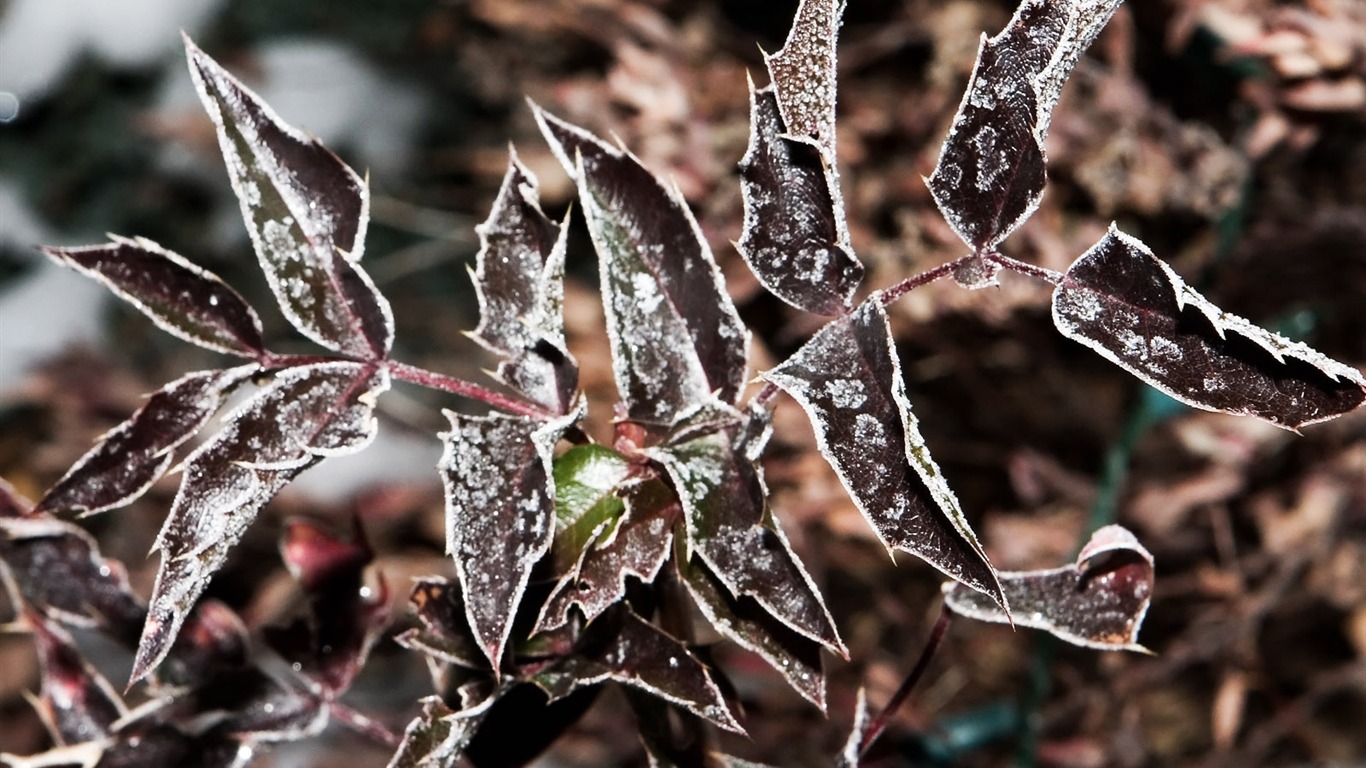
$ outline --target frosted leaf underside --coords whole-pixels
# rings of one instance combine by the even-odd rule
[[[1187,285],[1141,242],[1113,228],[1070,267],[1053,294],[1053,321],[1061,333],[1091,348],[1153,386],[1183,402],[1198,408],[1254,416],[1289,429],[1331,418],[1357,408],[1366,398],[1366,382],[1358,370],[1333,360],[1300,343],[1293,342],[1219,309]]]
[[[489,217],[475,229],[482,241],[473,278],[480,307],[480,321],[473,338],[505,358],[497,370],[500,378],[532,399],[562,414],[571,407],[578,380],[577,365],[566,349],[563,326],[563,272],[567,230],[551,221],[539,208],[536,178],[513,155]]]
[[[1113,524],[1097,531],[1079,554],[1075,564],[1048,570],[998,573],[1011,608],[1010,618],[982,595],[951,583],[944,586],[946,605],[956,613],[983,621],[1013,624],[1044,630],[1072,644],[1103,650],[1144,650],[1136,639],[1151,600],[1154,583],[1154,559],[1127,529]]]
[[[784,46],[776,53],[765,58],[783,121],[789,133],[814,140],[830,163],[834,163],[836,136],[836,49],[839,26],[845,0],[801,0]]]
[[[601,282],[617,385],[631,420],[669,424],[681,413],[712,400],[714,391],[726,403],[734,403],[745,381],[745,331],[726,289],[720,272],[692,214],[676,189],[661,182],[628,153],[605,143],[590,134],[537,108],[534,113],[550,146],[578,185],[583,212],[600,262]]]
[[[968,244],[979,251],[989,250],[1036,210],[1046,179],[1046,161],[1043,143],[1053,110],[1069,72],[1117,7],[1120,0],[1024,0],[1006,27],[996,36],[981,42],[974,71],[928,184],[934,198],[951,227]]]
[[[532,418],[495,414],[479,418],[447,412],[452,428],[442,435],[445,450],[438,466],[446,492],[447,548],[454,560],[463,591],[469,623],[494,669],[498,669],[512,623],[534,565],[551,548],[555,517],[551,464],[553,444],[567,424],[545,423]]]
[[[270,384],[225,418],[226,427],[185,459],[182,483],[155,546],[162,558],[132,678],[140,679],[164,657],[191,607],[262,507],[299,473],[326,457],[355,452],[373,440],[376,428],[373,410],[376,397],[390,386],[387,371],[374,365],[350,362],[329,362],[283,369]]]
[[[150,394],[146,403],[127,420],[107,433],[45,494],[37,509],[55,512],[74,511],[90,514],[125,505],[142,495],[170,466],[176,448],[202,429],[221,405],[224,394],[257,370],[255,364],[231,369],[191,373]]]
[[[760,282],[782,300],[803,310],[825,315],[845,313],[865,271],[850,248],[838,186],[832,165],[823,158],[819,146],[787,137],[772,86],[755,91],[751,83],[751,112],[750,145],[740,165],[745,220],[737,248]]]
[[[99,280],[170,333],[212,350],[254,358],[264,351],[261,320],[242,297],[217,276],[148,240],[114,237],[111,244],[74,248],[43,248],[44,252],[55,260]]]
[[[762,376],[793,396],[810,417],[821,453],[885,545],[916,555],[955,579],[998,600],[1002,597],[993,570],[920,434],[908,400],[885,311],[876,293],[849,316],[832,321],[787,361]]]
[[[264,102],[186,38],[186,45],[191,74],[204,107],[217,128],[219,142],[251,239],[269,283],[286,318],[303,334],[329,349],[370,358],[384,358],[393,342],[392,310],[359,264],[369,215],[368,185],[320,142],[287,125]]]
[[[733,430],[725,430],[651,451],[651,457],[663,465],[673,482],[683,506],[688,537],[687,550],[705,563],[734,598],[751,598],[779,622],[842,655],[847,653],[813,581],[791,549],[776,520],[767,510],[765,490],[755,465],[735,450]]]

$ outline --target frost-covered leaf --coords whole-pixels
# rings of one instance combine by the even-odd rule
[[[1121,0],[1024,0],[1007,26],[997,36],[981,41],[974,71],[928,184],[937,204],[956,234],[979,251],[988,251],[1036,209],[1046,180],[1046,161],[1043,144],[1053,108],[1069,73]]]
[[[422,712],[411,721],[405,730],[402,743],[388,764],[388,768],[445,768],[456,765],[468,744],[475,734],[480,718],[459,715],[446,706],[438,696],[429,696],[421,699]]]
[[[548,423],[525,417],[500,414],[475,417],[446,412],[452,428],[441,435],[445,450],[438,465],[446,491],[447,549],[454,559],[463,592],[469,622],[494,669],[498,670],[511,627],[533,567],[550,549],[555,519],[555,491],[552,476],[553,448],[563,431],[579,417],[575,413]]]
[[[609,680],[641,690],[681,707],[725,729],[738,733],[745,732],[735,720],[706,668],[680,643],[623,606],[605,614],[588,626],[576,645],[574,653],[534,674],[531,680],[546,691],[555,702],[576,690]]]
[[[633,576],[645,583],[651,583],[666,559],[672,545],[672,529],[679,516],[677,504],[661,482],[640,482],[624,488],[621,497],[609,497],[626,510],[613,518],[603,519],[592,532],[597,534],[590,547],[586,541],[579,561],[559,581],[544,605],[537,626],[537,632],[559,627],[568,622],[570,608],[577,605],[586,620],[590,621],[626,597],[626,577]],[[558,478],[560,465],[557,461],[556,472]]]
[[[764,56],[776,94],[783,123],[791,135],[814,139],[829,162],[833,163],[835,156],[836,80],[836,42],[845,0],[801,0],[784,46],[776,54]]]
[[[1216,307],[1190,287],[1140,241],[1113,228],[1069,268],[1052,296],[1053,321],[1061,333],[1091,348],[1177,400],[1199,408],[1254,416],[1289,429],[1332,418],[1356,408],[1366,399],[1366,381],[1358,370],[1333,360],[1300,343],[1292,342]]]
[[[819,643],[793,631],[752,600],[738,600],[727,594],[725,589],[702,562],[691,561],[678,564],[680,578],[704,616],[723,635],[760,656],[784,677],[794,690],[823,711],[826,707],[825,682]]]
[[[591,542],[609,523],[613,524],[625,512],[625,502],[616,492],[629,475],[631,466],[626,458],[609,448],[596,444],[586,444],[573,447],[555,459],[553,468],[556,526],[553,548],[556,574],[566,573],[578,563]]]
[[[35,755],[24,757],[0,753],[0,764],[14,768],[147,768],[154,766],[175,766],[179,768],[241,768],[249,763],[254,751],[239,738],[216,727],[189,733],[171,724],[156,722],[137,723],[122,729],[113,737],[55,749]]]
[[[801,309],[827,316],[846,312],[865,270],[852,252],[834,165],[822,156],[818,145],[787,136],[772,85],[756,92],[751,81],[750,144],[740,166],[744,206],[744,224],[737,248],[761,283],[779,298]]]
[[[266,639],[284,660],[291,663],[295,672],[317,685],[322,694],[330,699],[346,691],[362,666],[379,633],[388,622],[389,590],[381,575],[377,590],[365,585],[365,568],[373,558],[373,552],[359,527],[352,538],[343,538],[308,520],[289,520],[280,545],[283,560],[307,596],[306,614],[286,626],[266,628]]]
[[[282,370],[271,384],[226,417],[227,426],[184,460],[184,479],[154,548],[163,554],[132,678],[140,679],[163,658],[188,611],[260,509],[299,473],[326,457],[351,453],[367,445],[377,431],[373,411],[377,396],[389,387],[388,370],[370,364],[347,362],[325,362]]]
[[[720,431],[684,442],[653,449],[649,455],[663,465],[677,490],[685,515],[689,556],[699,557],[734,598],[752,598],[768,613],[797,632],[843,655],[848,655],[814,583],[794,553],[766,504],[766,492],[756,466],[736,450],[734,429]]]
[[[745,381],[745,330],[724,285],[723,278],[692,214],[676,187],[662,183],[626,151],[609,145],[583,130],[536,108],[534,114],[552,150],[577,183],[584,215],[599,258],[604,305],[612,344],[613,371],[630,420],[669,424],[680,414],[712,399],[715,391],[723,402],[734,403]]]
[[[499,193],[487,220],[475,228],[482,242],[473,279],[480,307],[480,322],[472,337],[487,348],[507,358],[499,365],[498,378],[557,413],[566,413],[572,405],[578,381],[577,364],[566,349],[563,327],[563,273],[567,228],[551,221],[539,208],[536,179],[513,153]]]
[[[1127,529],[1114,524],[1097,530],[1077,557],[1076,564],[1049,570],[999,573],[1001,585],[1008,598],[1014,624],[1046,631],[1072,644],[1103,650],[1145,650],[1136,639],[1153,594],[1154,568],[1152,556]],[[978,594],[951,583],[944,586],[946,604],[953,612],[983,621],[1002,623],[1009,621],[999,608]]]
[[[103,676],[86,660],[67,633],[59,626],[51,623],[35,610],[25,612],[25,624],[31,629],[36,643],[40,665],[42,685],[37,703],[45,722],[53,732],[54,741],[61,745],[72,745],[100,739],[108,735],[115,723],[127,713],[122,699]]]
[[[420,579],[414,586],[409,600],[422,626],[405,632],[396,638],[397,642],[407,648],[422,652],[440,661],[471,669],[483,669],[488,667],[484,653],[468,622],[464,598],[457,584],[440,578]]]
[[[359,264],[369,215],[368,184],[319,142],[285,123],[257,96],[186,38],[185,42],[191,75],[206,110],[216,126],[220,146],[260,263],[285,317],[302,333],[327,348],[365,357],[384,358],[394,338],[391,308]]]
[[[866,689],[860,687],[858,691],[853,723],[850,734],[835,762],[836,768],[859,768],[863,744],[871,723],[871,719],[867,699]]]
[[[255,312],[240,295],[218,277],[151,241],[142,238],[132,239],[113,236],[111,244],[73,248],[45,247],[41,250],[56,261],[97,279],[172,334],[212,350],[249,357],[259,357],[264,351],[261,322]]]
[[[887,316],[876,293],[850,315],[831,322],[783,364],[762,376],[791,394],[808,414],[821,452],[834,469],[848,492],[888,549],[900,549],[920,557],[949,576],[1000,601],[1001,595],[994,571],[919,432],[907,395]]]
[[[126,421],[108,432],[48,491],[38,504],[38,510],[53,512],[75,511],[91,514],[126,505],[142,495],[171,465],[174,449],[198,432],[221,406],[224,395],[257,370],[255,364],[231,369],[191,373],[152,393],[145,404]]]

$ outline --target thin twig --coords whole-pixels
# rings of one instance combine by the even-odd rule
[[[383,724],[365,715],[338,701],[329,701],[327,706],[330,717],[353,731],[366,736],[391,749],[397,748],[400,743],[400,737]]]
[[[973,253],[969,254],[908,278],[881,292],[879,299],[884,307],[889,306],[903,296],[913,290],[950,274],[961,264],[974,257]]]
[[[391,361],[387,364],[392,374],[396,379],[480,401],[499,409],[520,415],[538,419],[554,419],[554,414],[536,405],[504,395],[474,383],[398,362]]]
[[[953,614],[944,603],[927,642],[915,666],[875,719],[873,720],[865,734],[860,749],[860,756],[866,755],[871,746],[881,735],[927,669],[945,636]]]
[[[1063,281],[1064,274],[1059,272],[1027,263],[1004,255],[994,251],[990,251],[981,254],[984,259],[1000,267],[1043,280],[1057,286]]]

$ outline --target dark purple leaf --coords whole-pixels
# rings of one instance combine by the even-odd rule
[[[205,599],[196,603],[177,636],[159,673],[159,683],[177,686],[195,686],[210,680],[228,670],[244,669],[249,663],[251,648],[249,631],[240,617],[224,603],[213,599]]]
[[[623,489],[624,516],[603,522],[597,527],[600,532],[584,550],[580,561],[558,583],[543,607],[536,632],[560,627],[568,621],[570,608],[577,605],[586,621],[590,621],[626,597],[626,577],[632,576],[646,583],[652,582],[665,561],[672,546],[672,530],[681,512],[664,485],[658,482],[635,483]]]
[[[1251,415],[1289,429],[1332,418],[1356,408],[1366,399],[1366,383],[1359,371],[1217,308],[1185,283],[1140,241],[1112,227],[1109,233],[1071,266],[1053,294],[1053,320],[1061,333],[1091,348],[1153,386],[1183,402],[1202,409]]]
[[[141,496],[172,465],[174,449],[198,432],[218,410],[225,395],[257,370],[254,364],[231,369],[191,373],[163,387],[150,395],[147,402],[126,421],[108,432],[47,493],[38,504],[39,511],[57,512],[74,511],[91,514],[126,505]]]
[[[213,350],[254,358],[264,354],[261,320],[244,299],[218,277],[149,240],[112,237],[112,244],[74,248],[45,247],[41,250],[56,261],[97,279],[169,332],[184,339]]]
[[[928,184],[936,202],[956,234],[980,252],[989,250],[1035,211],[1045,183],[1046,163],[1043,142],[1054,107],[1068,74],[1119,4],[1119,0],[1025,0],[1001,34],[981,42],[974,72]]]
[[[678,564],[680,578],[704,616],[721,634],[760,656],[784,677],[793,689],[824,712],[826,707],[826,689],[819,643],[797,633],[771,615],[757,603],[749,599],[738,600],[730,596],[704,563],[691,561]]]
[[[536,673],[531,680],[549,694],[552,702],[567,696],[575,690],[610,680],[641,690],[681,707],[727,730],[744,733],[726,705],[719,690],[705,667],[678,641],[647,622],[624,607],[605,614],[589,626],[572,654]]]
[[[249,763],[254,755],[252,748],[240,738],[217,727],[208,730],[189,733],[170,724],[151,722],[129,726],[120,730],[114,742],[105,749],[95,768],[149,768],[153,766],[175,766],[179,768],[241,768]]]
[[[191,75],[204,106],[216,126],[221,149],[259,260],[285,317],[303,334],[329,349],[372,358],[385,358],[393,341],[392,310],[359,264],[369,217],[368,184],[319,142],[283,122],[259,97],[222,68],[186,37],[185,42]]]
[[[819,146],[786,136],[772,85],[756,92],[750,82],[751,96],[750,144],[740,166],[745,215],[741,238],[735,245],[761,283],[781,299],[801,309],[825,315],[846,313],[865,271],[851,250],[834,165],[822,156]]]
[[[487,348],[505,357],[498,370],[498,378],[557,413],[569,412],[579,380],[577,364],[566,349],[563,326],[563,272],[567,229],[548,219],[539,207],[536,180],[513,153],[500,192],[487,220],[476,228],[482,244],[473,278],[482,316],[473,337]]]
[[[469,623],[494,669],[499,668],[504,647],[533,566],[550,550],[555,518],[552,472],[553,448],[565,428],[579,417],[575,414],[547,423],[526,417],[497,414],[476,418],[447,412],[452,430],[441,435],[445,449],[438,465],[446,491],[447,550],[453,557],[463,590]]]
[[[471,669],[487,669],[488,665],[483,651],[468,622],[464,597],[456,583],[437,578],[421,579],[415,585],[409,599],[422,627],[406,631],[396,638],[397,642],[407,648],[425,653],[440,661]]]
[[[186,717],[212,718],[223,730],[253,741],[295,741],[318,733],[327,725],[329,712],[322,697],[283,682],[254,666],[220,675],[208,684],[198,686],[170,707],[183,707]]]
[[[422,711],[405,729],[402,743],[388,764],[388,768],[445,768],[456,765],[475,733],[480,718],[458,715],[443,703],[439,696],[430,696],[421,700]]]
[[[38,701],[44,720],[53,731],[54,741],[63,746],[98,740],[108,735],[113,725],[127,713],[121,698],[102,675],[91,666],[75,645],[71,637],[59,626],[51,623],[36,611],[28,610],[24,616],[26,625],[32,630],[36,643],[41,670],[42,688]]]
[[[685,513],[688,554],[699,557],[735,599],[752,598],[779,622],[841,655],[848,656],[830,616],[810,576],[792,550],[766,503],[766,490],[754,464],[735,450],[734,428],[652,450],[650,456],[662,464],[676,487]]]
[[[359,527],[353,539],[342,539],[309,520],[295,519],[288,522],[281,543],[282,557],[291,573],[304,589],[307,597],[306,614],[284,627],[267,627],[266,640],[296,672],[313,683],[325,699],[335,698],[348,689],[388,619],[389,594],[387,584],[381,576],[378,590],[365,585],[364,570],[373,558],[373,552]]]
[[[612,346],[614,374],[630,420],[670,425],[681,413],[713,400],[713,392],[725,403],[734,403],[745,381],[745,330],[724,285],[723,278],[693,216],[677,189],[660,181],[627,152],[607,144],[585,131],[534,107],[535,116],[552,150],[579,186],[581,205],[599,257],[604,304]]]
[[[227,426],[184,460],[184,479],[154,548],[163,554],[132,678],[138,680],[163,658],[188,611],[259,510],[299,473],[326,457],[355,452],[371,441],[377,428],[373,413],[376,397],[390,386],[387,369],[369,364],[348,362],[327,362],[285,369],[265,388],[227,417]]]
[[[1103,650],[1147,651],[1136,640],[1152,596],[1154,581],[1153,557],[1128,530],[1115,524],[1097,530],[1077,557],[1076,564],[1050,570],[999,573],[1000,582],[1012,608],[1013,624],[1044,630],[1072,644]],[[946,605],[955,613],[983,621],[1004,623],[1009,620],[996,605],[957,584],[945,584]]]
[[[886,314],[876,293],[849,316],[831,322],[787,361],[762,376],[791,394],[808,414],[821,452],[835,470],[847,491],[888,549],[900,549],[920,557],[949,576],[1000,601],[1001,593],[995,574],[961,510],[957,500],[928,451],[911,410]]]
[[[776,54],[764,56],[777,97],[783,123],[790,134],[815,140],[828,162],[833,164],[835,156],[836,80],[836,44],[845,0],[801,0],[784,46]]]

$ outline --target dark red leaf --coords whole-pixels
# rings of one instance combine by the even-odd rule
[[[1119,525],[1109,525],[1097,531],[1079,554],[1075,564],[1051,570],[1020,572],[1000,572],[1000,582],[1012,608],[1011,618],[1018,625],[1044,630],[1072,644],[1104,650],[1145,650],[1136,639],[1151,600],[1154,582],[1153,558],[1131,533]],[[946,605],[956,613],[983,621],[1002,623],[1009,621],[996,605],[957,584],[945,584]]]
[[[880,296],[875,293],[852,314],[831,322],[783,364],[762,376],[793,396],[809,415],[821,453],[834,468],[846,490],[887,547],[912,553],[954,578],[1001,601],[996,575],[920,434],[908,400],[898,358]]]
[[[1335,417],[1358,407],[1366,397],[1366,381],[1357,369],[1341,364],[1300,343],[1292,342],[1212,305],[1184,282],[1141,242],[1114,228],[1071,266],[1053,294],[1053,320],[1062,334],[1090,347],[1154,387],[1187,404],[1204,409],[1254,416],[1289,429]]]
[[[169,332],[189,341],[213,350],[255,358],[264,353],[261,320],[243,298],[216,275],[193,264],[149,240],[112,237],[112,244],[74,248],[45,247],[41,250],[56,261],[97,279]]]
[[[25,623],[32,631],[36,643],[41,670],[42,688],[39,698],[40,708],[45,721],[53,731],[54,740],[61,745],[70,745],[102,739],[109,734],[114,724],[127,713],[121,698],[102,675],[91,666],[75,645],[71,637],[59,626],[51,623],[36,611],[30,610],[24,614]]]
[[[577,414],[548,423],[525,417],[496,414],[477,418],[448,412],[452,430],[441,435],[446,449],[438,465],[446,489],[447,549],[454,558],[469,621],[495,671],[499,666],[509,632],[534,565],[550,550],[555,518],[552,472],[553,448],[562,431],[577,418]]]
[[[321,143],[286,124],[258,97],[185,37],[191,75],[206,111],[217,127],[219,143],[259,260],[284,315],[299,331],[323,346],[350,354],[374,358],[385,358],[393,341],[392,310],[359,264],[370,212],[367,184]]]
[[[761,283],[778,297],[796,307],[819,314],[832,315],[845,313],[864,274],[864,267],[852,253],[834,166],[816,145],[786,136],[772,85],[756,92],[751,84],[750,144],[740,166],[745,215],[741,238],[735,245]]]
[[[588,132],[534,107],[535,116],[552,150],[578,184],[583,211],[599,257],[603,298],[611,338],[614,374],[630,420],[669,425],[684,412],[711,401],[715,392],[726,403],[734,403],[745,381],[745,331],[726,289],[720,272],[692,214],[677,189],[660,181],[628,153],[601,141]]]
[[[373,413],[376,397],[390,386],[387,369],[363,363],[329,362],[284,369],[271,384],[227,417],[228,425],[184,460],[184,479],[155,546],[163,555],[134,669],[134,681],[142,677],[163,658],[188,611],[259,510],[299,473],[326,457],[354,452],[370,442],[377,428]]]
[[[567,228],[555,225],[539,208],[536,180],[513,153],[500,192],[487,220],[475,228],[482,242],[473,279],[480,306],[480,324],[472,336],[487,348],[505,357],[497,372],[500,379],[557,413],[567,413],[572,405],[578,382],[577,364],[566,349],[563,326],[563,271]]]
[[[248,666],[251,650],[250,633],[241,618],[224,603],[213,599],[204,599],[195,604],[174,642],[159,673],[159,683],[177,686],[195,686],[210,680],[228,670],[239,670]]]
[[[445,768],[456,765],[475,733],[480,718],[460,716],[448,707],[436,696],[430,696],[421,700],[422,712],[407,726],[400,746],[388,764],[388,768]]]
[[[801,0],[783,48],[773,55],[765,55],[765,60],[776,94],[783,124],[787,126],[787,132],[795,136],[813,139],[829,163],[833,164],[835,156],[836,80],[836,44],[845,0]]]
[[[437,578],[421,579],[415,585],[409,599],[422,627],[407,631],[395,639],[404,647],[420,651],[440,661],[471,669],[488,669],[488,664],[483,651],[468,622],[464,597],[456,583]]]
[[[91,514],[126,505],[141,496],[172,465],[174,449],[198,432],[220,408],[224,396],[258,369],[254,364],[226,370],[190,373],[152,393],[145,404],[126,421],[108,432],[47,492],[37,505],[40,511],[55,512],[75,511]]]

